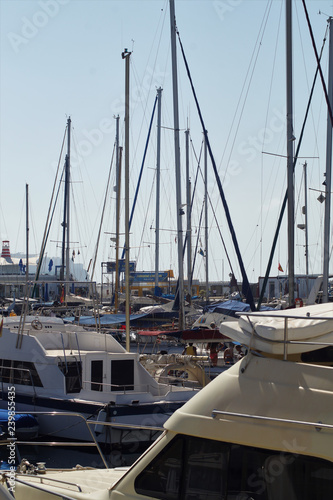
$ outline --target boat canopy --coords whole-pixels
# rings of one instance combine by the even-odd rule
[[[248,312],[251,310],[250,305],[241,301],[233,300],[224,301],[215,303],[205,306],[204,313],[218,313],[228,315],[226,316],[236,317],[237,313]],[[260,310],[274,310],[273,307],[266,306],[262,306]]]
[[[229,316],[236,316],[236,312],[247,312],[251,310],[250,305],[246,303],[240,301],[232,300],[227,300],[229,301],[224,301],[208,305],[204,307],[204,312],[225,314]]]

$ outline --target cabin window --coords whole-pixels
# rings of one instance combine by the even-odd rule
[[[65,377],[66,385],[66,393],[77,393],[81,391],[82,383],[81,385],[82,375],[82,367],[81,362],[76,361],[72,361],[66,362],[62,361],[58,365]]]
[[[103,391],[102,380],[103,382],[103,360],[92,360],[91,363],[91,390],[96,391]]]
[[[21,385],[27,385],[39,387],[43,386],[35,366],[34,363],[26,361],[8,360],[0,360],[0,375],[2,383],[11,383]]]
[[[1,366],[0,364],[1,382],[6,383],[13,383],[11,367],[12,365],[12,361],[10,360],[0,360]]]
[[[279,500],[283,498],[290,500],[325,500],[333,490],[333,463],[324,460],[288,453],[230,444],[218,441],[178,435],[153,460],[138,476],[135,481],[135,490],[139,494],[162,500],[227,500],[232,499]]]
[[[111,361],[111,391],[123,391],[134,390],[134,359],[130,360],[115,360]]]
[[[14,384],[33,385],[38,387],[42,387],[42,384],[40,378],[36,369],[34,363],[25,361],[14,361]]]
[[[329,346],[313,351],[306,352],[301,354],[301,361],[307,363],[328,363],[332,365],[333,361],[333,346]]]

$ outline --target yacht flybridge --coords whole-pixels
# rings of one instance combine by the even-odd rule
[[[16,474],[15,499],[48,499],[51,491],[55,498],[78,499],[125,499],[208,500],[279,500],[283,498],[290,500],[326,500],[332,496],[333,482],[333,304],[309,306],[298,311],[289,310],[284,312],[284,322],[289,328],[283,332],[282,343],[270,333],[275,313],[246,313],[254,324],[256,319],[268,333],[269,345],[276,343],[284,347],[282,352],[271,354],[272,349],[259,350],[255,342],[258,335],[254,326],[251,337],[245,330],[242,339],[248,348],[247,355],[211,382],[172,415],[164,425],[165,431],[132,467],[98,470],[50,470],[42,474]],[[297,334],[299,346],[308,345],[307,351],[302,347],[296,353],[295,344],[290,344],[288,338],[292,338],[295,322],[306,321],[315,316],[315,325],[304,329],[304,339],[300,329]],[[230,322],[229,335],[234,335],[240,342],[244,315],[239,322]],[[328,325],[324,339],[314,341],[315,331]],[[292,345],[292,355],[288,352]]]

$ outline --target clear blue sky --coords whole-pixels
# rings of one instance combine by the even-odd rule
[[[125,47],[131,50],[130,195],[133,199],[157,87],[162,87],[162,161],[160,270],[172,268],[177,276],[177,246],[175,242],[175,190],[169,5],[166,0],[0,0],[1,48],[0,101],[1,106],[0,225],[1,240],[10,240],[12,252],[25,252],[25,185],[29,184],[30,224],[30,248],[32,253],[39,252],[67,118],[71,116],[73,128],[72,157],[72,189],[75,197],[72,212],[72,247],[81,253],[76,259],[87,267],[95,248],[115,136],[115,115],[120,114],[121,144],[124,139],[124,62],[120,56]],[[281,201],[286,188],[285,69],[284,2],[279,0],[175,0],[177,23],[226,197],[250,281],[255,282],[264,274]],[[132,259],[137,259],[139,270],[154,270],[156,125],[155,121],[130,239]],[[301,207],[304,203],[302,164],[308,161],[308,187],[321,190],[325,172],[326,108],[321,84],[318,80],[305,138],[296,171],[296,223],[302,223]],[[298,139],[316,63],[301,0],[294,3],[294,129]],[[191,136],[191,177],[193,186],[202,139],[202,133],[181,56],[178,50],[182,177],[185,182],[185,128],[189,125]],[[317,200],[319,192],[308,190],[310,272],[322,272],[321,251],[323,224],[323,206]],[[209,210],[209,280],[227,279],[230,269],[211,210]],[[115,201],[111,189],[103,226],[95,278],[100,281],[100,262],[115,257],[109,233],[115,232]],[[333,15],[333,0],[306,0],[318,51],[325,35],[328,15]],[[240,276],[211,166],[208,161],[209,178],[208,190],[237,278]],[[277,275],[278,261],[286,271],[287,262],[286,225],[284,223],[271,275]],[[200,178],[195,196],[193,215],[193,246],[196,242],[204,189]],[[61,214],[55,216],[47,252],[51,257],[61,253],[55,242],[61,239]],[[296,229],[296,272],[305,273],[304,233]],[[198,254],[195,277],[204,279],[204,259]],[[323,53],[323,72],[327,76],[328,40]],[[201,228],[199,247],[204,249],[204,232]],[[182,198],[185,204],[185,189],[182,185]]]

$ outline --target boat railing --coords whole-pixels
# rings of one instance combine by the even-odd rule
[[[132,393],[130,394],[136,393],[140,393],[149,391],[149,384],[145,384],[141,386],[134,386],[134,384],[119,385],[89,380],[82,380],[82,388],[86,390],[92,390],[98,392],[104,392],[104,388],[108,389],[112,392],[115,392],[125,394]],[[97,387],[93,389],[92,387]]]
[[[247,414],[243,413],[226,411],[218,410],[214,409],[212,412],[212,418],[225,417],[229,418],[232,417],[237,417],[245,419],[250,419],[254,420],[263,421],[273,422],[293,425],[298,426],[303,426],[312,427],[318,432],[322,430],[322,429],[333,430],[333,424],[326,424],[319,421],[317,422],[313,422],[298,420],[288,419],[258,415]]]
[[[32,477],[39,480],[41,485],[47,485],[54,484],[55,486],[60,485],[65,485],[68,490],[70,486],[77,489],[77,491],[81,493],[82,491],[81,487],[76,483],[65,481],[57,480],[53,478],[47,477],[47,483],[43,477],[44,476],[28,475],[27,473],[27,477]],[[16,476],[15,481],[17,482],[34,489],[45,492],[46,490],[36,484],[27,483],[27,482],[17,477]],[[53,495],[58,498],[61,498],[61,500],[76,500],[72,497],[68,496],[61,493],[61,494],[47,490],[47,495]]]
[[[163,432],[163,427],[157,426],[120,423],[100,420],[92,420],[83,416],[81,413],[69,412],[62,412],[54,411],[50,412],[36,411],[23,412],[19,411],[20,415],[32,415],[38,418],[39,416],[56,417],[68,417],[79,418],[82,422],[86,426],[91,437],[91,442],[69,441],[62,442],[60,441],[52,441],[30,440],[26,441],[11,437],[0,441],[0,446],[8,446],[8,444],[14,443],[16,448],[20,445],[54,447],[66,447],[81,448],[95,447],[106,469],[109,468],[107,462],[94,432],[91,427],[101,426],[140,431],[150,431]],[[20,456],[18,452],[18,457],[20,460]]]
[[[156,392],[156,387],[149,384],[144,384],[140,385],[136,384],[132,384],[120,385],[100,382],[88,380],[84,380],[82,383],[82,388],[85,390],[92,390],[98,392],[104,392],[104,388],[109,389],[112,393],[131,394],[140,394],[149,392],[153,393]],[[167,383],[155,382],[158,384],[158,388],[164,388],[163,394],[159,392],[159,395],[163,395],[167,391],[171,392],[177,390],[177,387],[183,386],[185,388],[189,389],[191,388],[186,386],[186,380],[180,377],[177,379],[173,376],[174,383]],[[96,386],[96,389],[92,389],[92,386]],[[190,387],[195,391],[196,387]]]
[[[35,416],[42,416],[40,415],[51,417],[76,417],[82,420],[82,421],[86,426],[92,439],[92,443],[85,443],[80,446],[95,446],[98,451],[101,458],[106,468],[108,467],[106,461],[99,445],[97,441],[94,433],[91,429],[91,425],[96,425],[96,421],[90,421],[83,416],[83,415],[79,413],[67,412],[58,412],[54,411],[50,412],[35,411],[23,412],[20,411],[20,414],[27,414]],[[51,444],[46,444],[43,442],[38,442],[38,445],[53,445]],[[15,444],[23,444],[24,442],[15,440]],[[77,446],[79,443],[72,443],[72,446]],[[24,444],[33,444],[29,441]],[[66,445],[70,445],[67,443],[62,443],[62,445]],[[98,422],[98,424],[103,424],[102,422]]]
[[[251,332],[253,337],[265,342],[273,344],[283,344],[284,348],[283,356],[285,361],[287,359],[288,351],[288,345],[309,345],[326,347],[333,346],[333,343],[327,341],[323,342],[310,340],[288,340],[289,320],[322,321],[326,321],[324,322],[332,321],[332,333],[333,331],[333,317],[327,316],[313,316],[308,312],[303,315],[283,314],[270,314],[266,311],[264,312],[246,312],[236,313],[237,317],[246,316],[252,331]],[[284,319],[283,332],[283,339],[273,339],[258,333],[255,328],[256,326],[251,320],[252,317],[261,317],[277,319],[276,318]]]

